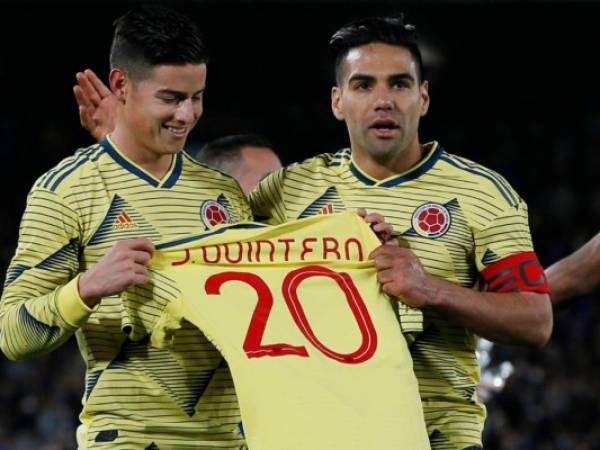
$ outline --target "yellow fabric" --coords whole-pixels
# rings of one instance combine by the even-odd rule
[[[84,303],[79,294],[78,287],[78,283],[80,276],[79,275],[57,291],[55,299],[58,311],[67,323],[74,328],[79,326],[88,319],[93,310]]]
[[[152,260],[153,290],[168,291],[172,299],[159,318],[157,305],[135,300],[134,292],[127,298],[131,316],[143,316],[139,326],[153,327],[152,342],[161,347],[176,344],[179,329],[186,320],[199,327],[224,355],[231,369],[241,409],[248,447],[254,450],[355,450],[376,449],[412,450],[429,449],[417,384],[407,344],[399,325],[397,303],[381,292],[374,267],[366,257],[380,244],[366,223],[353,212],[339,215],[312,217],[276,227],[231,227],[162,247]]]
[[[83,425],[77,435],[81,448],[112,448],[144,449],[153,443],[162,449],[239,449],[243,443],[237,426],[239,412],[230,375],[226,367],[221,367],[222,357],[196,328],[188,326],[180,330],[181,340],[169,351],[159,351],[150,347],[148,341],[134,342],[124,333],[131,325],[119,295],[106,298],[90,313],[80,299],[77,289],[77,273],[91,268],[117,241],[144,236],[156,243],[207,230],[206,206],[210,205],[225,212],[230,223],[250,219],[248,205],[237,183],[229,177],[196,162],[183,152],[175,156],[169,172],[159,181],[133,164],[107,139],[69,157],[39,178],[30,192],[21,226],[18,248],[9,268],[0,306],[0,342],[4,353],[12,359],[21,359],[52,350],[75,335],[87,368],[83,409],[80,417]]]
[[[479,271],[502,258],[532,249],[527,213],[527,206],[502,176],[474,162],[446,152],[435,142],[425,145],[426,156],[419,165],[404,173],[382,180],[373,179],[354,163],[349,148],[330,154],[323,154],[286,168],[266,178],[251,195],[250,202],[255,216],[271,224],[278,224],[304,217],[343,211],[353,211],[360,207],[382,214],[394,227],[399,239],[417,255],[429,273],[461,286],[479,289]],[[432,445],[435,450],[461,450],[467,447],[481,445],[481,434],[485,417],[485,407],[476,396],[476,386],[479,381],[479,369],[475,354],[477,338],[474,334],[430,311],[425,311],[425,329],[410,346]],[[420,213],[427,209],[428,204],[440,215],[444,227],[432,227],[429,234],[419,221]]]

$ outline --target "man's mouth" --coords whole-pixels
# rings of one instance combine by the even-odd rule
[[[369,127],[377,137],[384,138],[388,138],[394,136],[398,132],[400,128],[398,124],[394,120],[390,119],[376,119]]]
[[[181,138],[185,136],[187,132],[187,127],[179,127],[164,125],[163,127],[169,131],[174,137]]]

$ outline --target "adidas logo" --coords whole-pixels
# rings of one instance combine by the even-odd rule
[[[332,204],[327,204],[319,210],[319,214],[326,215],[335,213],[334,212],[334,208]]]
[[[137,228],[136,224],[125,211],[121,211],[114,221],[112,228],[116,230],[127,230]]]

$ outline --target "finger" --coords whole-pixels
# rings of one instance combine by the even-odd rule
[[[359,216],[363,218],[367,215],[367,211],[363,208],[358,208],[356,211],[356,212]]]
[[[385,242],[385,245],[387,245],[396,247],[400,247],[400,242],[393,236],[391,236],[391,238]]]
[[[390,255],[393,249],[392,248],[385,245],[380,245],[374,250],[370,253],[368,258],[371,259],[375,259],[379,257],[382,257],[386,255]]]
[[[80,122],[83,128],[87,130],[91,130],[93,128],[94,124],[93,118],[91,116],[88,108],[81,106],[79,106],[79,114]]]
[[[389,235],[390,238],[393,232],[393,227],[391,224],[387,223],[376,223],[372,225],[372,228],[375,232]]]
[[[385,221],[384,217],[380,214],[376,213],[368,213],[364,218],[367,223],[376,224],[380,223],[384,223]]]
[[[390,268],[385,270],[379,271],[377,274],[378,281],[383,285],[387,284],[391,284],[395,281],[393,272]],[[393,286],[387,286],[391,288]]]
[[[102,99],[113,94],[104,83],[100,79],[91,69],[86,69],[84,72],[87,76],[91,84],[98,93]]]
[[[135,274],[132,279],[132,284],[137,285],[143,285],[149,282],[150,280],[149,274],[145,273],[147,274]]]
[[[80,107],[88,108],[92,106],[88,98],[85,94],[82,89],[80,85],[76,85],[73,87],[73,91],[77,102]]]
[[[386,270],[392,267],[393,265],[393,259],[387,255],[380,255],[373,259],[374,265],[377,271]]]
[[[82,90],[82,92],[87,98],[89,103],[94,107],[98,107],[102,99],[99,93],[89,79],[87,75],[79,72],[76,76],[78,82]]]
[[[152,254],[155,249],[153,243],[149,239],[145,238],[134,238],[117,242],[114,247],[118,248],[119,250],[128,251],[136,250],[137,251],[143,251]]]
[[[144,268],[152,258],[152,253],[147,251],[133,250],[130,255],[133,260],[136,264],[140,265]]]
[[[137,238],[129,240],[130,246],[132,250],[142,251],[148,253],[151,257],[155,250],[154,244],[149,239],[145,238]]]

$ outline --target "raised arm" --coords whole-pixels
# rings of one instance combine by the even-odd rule
[[[550,288],[552,305],[556,307],[573,298],[590,293],[600,288],[600,233],[599,233],[579,249],[570,255],[553,264],[546,269],[546,274]]]
[[[76,73],[76,77],[78,84],[73,87],[73,89],[79,108],[80,123],[96,140],[100,140],[114,129],[115,124],[117,101],[116,97],[100,79],[96,75],[92,70],[87,69],[83,72]]]

